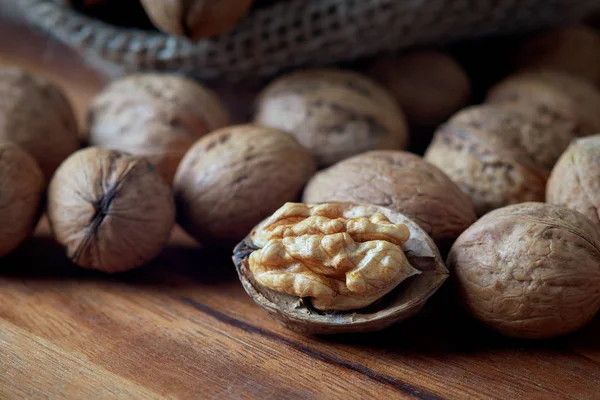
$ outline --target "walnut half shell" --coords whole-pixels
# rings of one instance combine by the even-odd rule
[[[352,203],[328,203],[313,205],[298,203],[287,203],[269,218],[260,223],[234,250],[233,260],[244,288],[254,301],[289,329],[302,333],[323,334],[376,331],[401,321],[417,313],[448,277],[448,272],[433,241],[418,224],[398,212],[380,206]]]

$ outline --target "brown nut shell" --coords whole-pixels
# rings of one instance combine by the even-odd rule
[[[564,206],[582,213],[592,221],[599,230],[600,228],[600,135],[594,135],[589,137],[576,139],[561,157],[552,172],[548,182],[546,194],[546,202]]]
[[[178,36],[185,36],[197,40],[229,31],[245,16],[252,4],[253,0],[141,0],[141,3],[149,17],[156,27],[166,33]]]
[[[233,259],[240,279],[245,290],[256,303],[289,329],[306,334],[332,334],[354,332],[364,332],[380,330],[399,322],[417,313],[448,277],[448,272],[433,241],[418,224],[401,214],[386,208],[372,205],[347,203],[327,203],[342,210],[344,218],[369,217],[378,212],[382,214],[394,224],[404,224],[410,232],[410,238],[402,246],[407,259],[414,268],[418,269],[420,273],[409,278],[377,302],[365,308],[344,312],[325,312],[317,311],[301,298],[274,291],[257,283],[249,268],[248,259],[253,252],[258,249],[251,239],[252,233],[235,247]],[[269,221],[266,220],[253,229],[253,233]]]
[[[574,136],[584,136],[593,134],[600,131],[600,115],[597,111],[600,107],[600,93],[593,84],[583,79],[568,74],[555,71],[540,71],[536,72],[523,72],[510,76],[493,87],[487,93],[486,103],[503,104],[516,107],[523,112],[528,112],[541,123],[548,124],[559,124],[568,126]]]
[[[600,34],[594,29],[582,24],[544,31],[527,38],[518,47],[515,66],[519,69],[532,69],[536,70],[545,69],[561,71],[590,81],[595,84],[600,83]]]
[[[440,51],[419,51],[399,56],[387,57],[377,59],[368,67],[367,74],[389,90],[405,113],[409,124],[418,127],[435,127],[442,123],[455,112],[467,104],[471,95],[471,87],[468,75],[454,59]]]
[[[89,140],[91,145],[123,151],[138,156],[143,156],[149,159],[168,183],[171,183],[177,167],[184,154],[198,138],[211,131],[230,124],[230,117],[217,96],[210,90],[190,79],[175,75],[151,73],[143,73],[129,76],[111,83],[92,102],[88,114],[88,122]]]
[[[178,168],[174,183],[178,212],[178,222],[188,233],[202,243],[211,243],[222,246],[239,241],[258,223],[286,202],[296,200],[305,184],[315,171],[315,163],[309,152],[299,144],[293,136],[275,129],[250,125],[240,125],[221,129],[201,138],[189,149]]]
[[[121,272],[137,267],[153,259],[167,242],[175,221],[175,206],[171,190],[147,160],[114,150],[91,147],[75,152],[58,169],[49,186],[47,214],[54,236],[66,249],[68,257],[76,264],[82,267],[107,272]]]
[[[452,180],[436,167],[416,155],[404,151],[381,150],[364,153],[344,160],[316,174],[309,182],[304,192],[303,201],[312,204],[330,201],[364,203],[386,207],[403,214],[419,224],[432,238],[439,245],[449,245],[467,228],[476,220],[476,214],[471,201]]]
[[[470,197],[478,217],[492,210],[511,204],[529,201],[543,201],[545,194],[545,187],[548,171],[532,162],[529,156],[518,148],[507,148],[504,139],[490,132],[465,125],[448,123],[438,129],[431,144],[425,153],[425,160],[435,165],[447,175]]]
[[[506,335],[524,338],[546,338],[566,334],[581,327],[591,320],[600,308],[600,233],[582,214],[563,207],[539,203],[524,203],[496,210],[484,216],[458,238],[448,256],[448,267],[455,273],[460,293],[465,306],[472,315],[488,326]]]
[[[366,151],[378,149],[402,149],[408,145],[408,132],[403,114],[390,94],[371,79],[355,72],[330,69],[315,69],[296,72],[279,78],[266,87],[259,97],[255,123],[289,132],[296,136],[299,142],[312,152],[319,166],[329,166],[343,159]]]
[[[0,142],[5,141],[13,142],[33,156],[42,170],[47,183],[61,162],[80,147],[77,124],[72,107],[63,93],[57,86],[41,78],[32,75],[18,68],[0,68]]]
[[[11,143],[0,143],[0,258],[16,249],[33,231],[41,214],[45,185],[43,173],[33,158],[19,147]]]

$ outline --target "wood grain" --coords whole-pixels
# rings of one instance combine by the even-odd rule
[[[159,258],[142,269],[119,275],[109,276],[76,268],[67,261],[61,248],[52,240],[46,222],[42,222],[35,236],[14,253],[0,261],[0,399],[158,399],[162,398],[309,399],[411,398],[416,399],[550,399],[557,398],[592,399],[600,397],[600,319],[578,333],[558,340],[532,342],[504,339],[475,324],[452,304],[450,284],[434,297],[422,313],[407,322],[380,333],[327,337],[302,337],[283,328],[252,303],[239,284],[228,254],[200,249],[178,229]],[[4,23],[0,25],[0,64],[18,64],[49,77],[66,88],[82,116],[90,97],[106,80],[86,67],[72,52],[26,29],[22,24]],[[6,37],[22,40],[19,45]],[[40,50],[51,48],[50,55]]]

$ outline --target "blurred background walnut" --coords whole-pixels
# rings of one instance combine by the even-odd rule
[[[147,160],[117,151],[91,147],[76,152],[61,165],[50,183],[48,195],[48,217],[54,236],[66,249],[68,257],[76,264],[82,267],[107,272],[121,272],[137,267],[152,259],[158,254],[169,238],[175,219],[175,206],[171,190]]]
[[[189,147],[200,137],[208,132],[230,124],[230,117],[217,96],[210,90],[190,79],[175,75],[147,73],[133,75],[112,82],[93,100],[88,113],[88,127],[89,141],[91,145],[124,151],[135,155],[147,157],[155,166],[167,182],[171,183],[179,162]]]
[[[45,186],[43,173],[33,158],[19,147],[11,143],[0,143],[0,257],[10,253],[22,243],[33,231],[41,215],[42,203]]]
[[[355,72],[330,69],[315,69],[296,72],[282,77],[274,81],[264,89],[258,99],[255,123],[276,128],[293,134],[301,144],[308,148],[314,155],[320,167],[328,166],[350,156],[374,149],[402,149],[408,145],[408,133],[406,123],[402,112],[391,95],[381,86],[365,76]]]
[[[591,320],[600,308],[600,232],[581,214],[563,207],[539,203],[526,203],[506,207],[492,212],[480,219],[457,239],[448,257],[448,266],[456,275],[459,291],[465,306],[472,315],[488,326],[506,335],[527,338],[548,338],[569,333],[581,327]]]

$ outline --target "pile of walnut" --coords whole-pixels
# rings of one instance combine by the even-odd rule
[[[151,261],[167,243],[176,222],[203,246],[234,248],[233,260],[243,287],[256,303],[291,329],[305,333],[361,332],[385,328],[417,313],[451,274],[455,277],[458,298],[476,319],[501,333],[515,337],[542,338],[567,334],[585,325],[600,310],[600,90],[600,35],[588,27],[576,26],[538,35],[525,41],[516,51],[515,72],[489,88],[483,104],[468,106],[472,90],[467,73],[448,55],[432,50],[378,59],[365,66],[366,74],[330,68],[296,71],[273,80],[256,98],[253,121],[237,121],[213,91],[183,76],[153,73],[136,74],[111,82],[90,104],[84,136],[91,146],[82,150],[72,109],[62,92],[51,83],[17,69],[0,69],[0,241],[0,257],[13,251],[32,233],[44,209],[54,236],[74,265],[106,272],[127,271]],[[428,128],[436,132],[423,158],[407,151],[411,136]],[[146,7],[156,7],[160,2],[144,1]]]

